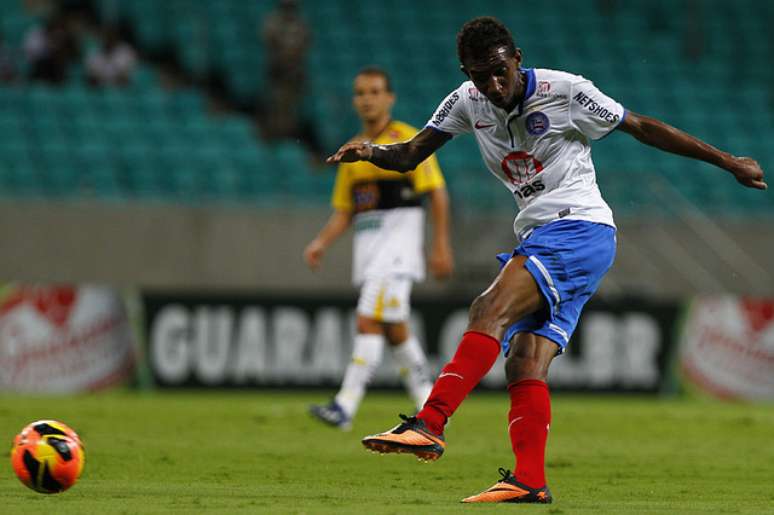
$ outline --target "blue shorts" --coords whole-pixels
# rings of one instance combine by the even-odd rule
[[[514,335],[521,332],[529,332],[548,338],[560,347],[558,354],[563,352],[576,327],[583,306],[596,291],[601,280],[614,261],[616,250],[616,229],[608,225],[578,220],[559,220],[536,228],[511,254],[501,254],[497,256],[503,267],[512,256],[528,256],[525,267],[534,278],[546,301],[547,308],[523,318],[508,328],[503,337],[502,344],[506,356],[510,347],[510,342]]]

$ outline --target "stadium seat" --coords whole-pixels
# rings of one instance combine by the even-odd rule
[[[458,69],[453,35],[463,21],[483,12],[496,13],[512,28],[525,56],[525,65],[558,68],[582,74],[630,109],[659,117],[732,152],[755,156],[767,170],[774,167],[769,141],[774,137],[774,73],[767,41],[772,12],[767,2],[706,0],[698,12],[689,12],[692,3],[675,7],[669,0],[617,2],[606,12],[596,4],[580,10],[572,0],[528,3],[530,10],[504,9],[499,1],[460,2],[453,10],[442,0],[425,0],[420,8],[411,0],[398,0],[388,3],[335,0],[300,4],[314,34],[308,62],[310,111],[326,150],[332,150],[356,133],[360,124],[351,109],[351,78],[364,64],[383,66],[392,76],[398,99],[394,117],[421,127],[441,99],[463,79]],[[84,86],[75,73],[68,84],[56,88],[34,83],[0,88],[0,189],[44,195],[90,194],[111,197],[267,202],[273,198],[327,204],[332,174],[314,172],[303,149],[294,141],[265,147],[257,139],[250,119],[242,115],[217,119],[208,117],[204,93],[194,88],[169,92],[161,89],[155,69],[143,63],[128,89],[95,90]],[[142,54],[172,53],[193,78],[203,78],[208,71],[222,72],[230,94],[245,106],[255,105],[266,83],[260,25],[275,3],[222,0],[217,2],[134,0],[130,2],[96,0],[97,13],[106,19],[124,20],[132,27]],[[715,210],[773,210],[773,201],[715,180],[708,167],[645,148],[624,135],[615,135],[593,146],[600,186],[615,209],[634,214],[658,207],[646,194],[629,186],[633,177],[651,176],[679,188],[693,203],[712,205]],[[511,202],[499,202],[504,190],[485,170],[473,138],[455,138],[438,155],[455,199],[479,209],[514,210]],[[17,0],[0,0],[0,29],[11,44],[19,48],[27,30],[39,22]],[[694,16],[706,33],[701,54],[690,58],[685,50],[687,34],[678,20]],[[76,190],[68,185],[76,177]]]

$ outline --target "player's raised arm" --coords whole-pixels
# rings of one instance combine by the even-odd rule
[[[408,141],[402,143],[387,145],[376,145],[369,143],[362,143],[358,142],[345,144],[334,154],[327,158],[326,163],[333,163],[363,161],[368,161],[383,169],[406,172],[414,169],[450,139],[452,135],[430,128],[425,128]]]
[[[631,112],[629,112],[617,128],[631,135],[641,142],[668,152],[704,161],[719,167],[733,174],[737,181],[745,186],[763,190],[767,189],[767,185],[763,180],[764,174],[760,166],[754,159],[747,157],[738,157],[718,149],[682,131],[659,120]]]

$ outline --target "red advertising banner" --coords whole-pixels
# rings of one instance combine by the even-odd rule
[[[135,362],[135,348],[134,336],[121,296],[111,288],[92,286],[37,286],[10,284],[0,288],[0,390],[32,392],[63,393],[100,389],[121,382],[133,374]]]
[[[774,400],[774,299],[756,299],[727,296],[699,297],[691,305],[686,317],[680,348],[680,366],[687,383],[715,396],[728,399],[765,400]]]

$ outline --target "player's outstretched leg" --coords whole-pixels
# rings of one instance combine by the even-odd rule
[[[533,488],[518,481],[513,475],[510,470],[500,469],[501,479],[488,489],[478,494],[465,498],[460,502],[468,503],[552,503],[552,494],[546,485],[541,488]]]
[[[404,418],[404,422],[386,432],[365,437],[362,442],[367,449],[382,453],[412,453],[422,460],[429,461],[437,460],[442,455],[445,445],[443,430],[448,419],[467,395],[490,369],[495,362],[500,350],[500,343],[495,338],[479,332],[469,331],[464,336],[453,358],[443,369],[436,381],[428,399],[423,408],[416,417]]]
[[[422,420],[415,417],[408,417],[401,414],[400,418],[404,421],[392,429],[383,433],[367,436],[362,441],[363,445],[371,451],[379,453],[412,453],[421,461],[435,461],[443,454],[446,444],[443,435],[434,433],[428,430]]]
[[[504,329],[520,318],[541,308],[544,301],[532,276],[524,267],[525,256],[517,256],[508,261],[491,286],[472,303],[468,330],[464,335],[451,361],[442,369],[423,408],[415,418],[409,419],[389,431],[364,438],[363,443],[367,448],[380,452],[418,453],[413,451],[424,452],[428,440],[442,440],[443,431],[448,419],[494,364],[501,349],[499,338],[503,335]],[[440,458],[441,452],[434,452],[431,459]]]

